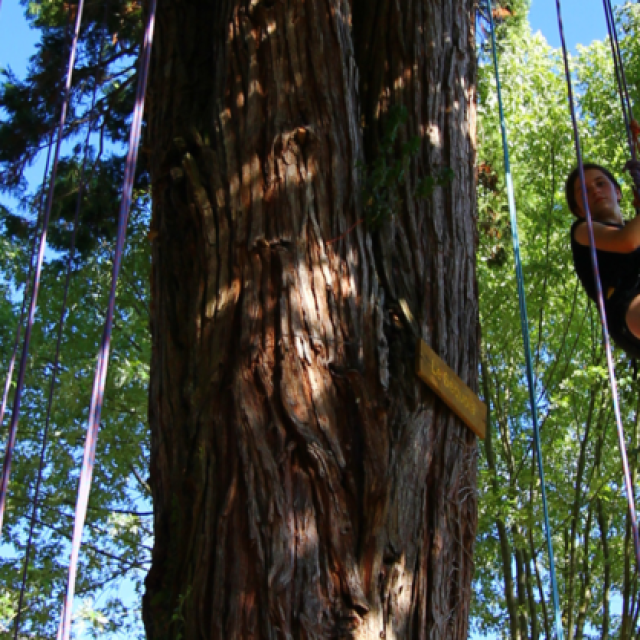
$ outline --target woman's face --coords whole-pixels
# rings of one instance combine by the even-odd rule
[[[587,195],[587,200],[590,212],[594,219],[600,221],[610,221],[621,222],[621,216],[619,207],[619,203],[621,198],[621,192],[607,177],[603,172],[597,169],[587,169],[585,172],[585,183]],[[580,179],[579,178],[574,181],[574,193],[576,201],[577,211],[580,217],[585,217]]]

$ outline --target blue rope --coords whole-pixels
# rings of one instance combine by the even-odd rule
[[[545,530],[549,559],[549,568],[555,617],[555,632],[557,640],[563,640],[563,630],[555,567],[551,530],[549,521],[545,479],[541,448],[540,434],[531,351],[523,273],[520,252],[517,224],[517,217],[508,145],[507,131],[502,98],[492,6],[491,0],[487,0],[493,57],[504,158],[506,182],[511,225],[517,282],[520,316],[526,364],[526,371],[538,469],[541,483],[541,495],[543,507]]]

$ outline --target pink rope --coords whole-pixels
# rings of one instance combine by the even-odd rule
[[[0,487],[0,534],[1,534],[13,453],[15,446],[22,394],[27,364],[28,353],[32,329],[34,322],[48,228],[52,207],[58,161],[71,91],[71,85],[84,4],[84,0],[79,0],[77,13],[67,72],[65,95],[62,105],[52,171],[47,198],[47,204],[44,214],[37,257],[36,268],[32,288],[32,293],[20,364],[12,414],[9,429],[9,437],[5,454]]]
[[[613,402],[614,413],[617,427],[618,441],[622,464],[630,521],[633,532],[636,566],[640,572],[640,539],[635,504],[635,499],[629,466],[618,396],[618,391],[612,354],[601,281],[599,273],[592,219],[588,204],[581,147],[567,51],[561,12],[561,0],[556,0],[556,4],[568,94],[569,105],[571,116],[576,155],[578,162],[582,200],[584,204],[590,247],[591,258],[596,291],[597,304],[599,311]]]
[[[71,242],[66,264],[66,276],[57,335],[56,348],[50,382],[45,423],[42,439],[38,473],[34,492],[29,532],[23,565],[23,572],[17,612],[14,627],[14,640],[18,640],[31,551],[34,531],[37,517],[38,503],[45,461],[53,400],[59,366],[62,338],[66,315],[73,259],[75,255],[76,241],[82,205],[82,201],[85,191],[85,175],[91,136],[97,119],[91,118],[87,130],[84,146],[83,158],[79,175],[79,185],[76,202]],[[102,65],[103,53],[103,45],[106,33],[107,15],[109,3],[106,3],[102,31],[99,46],[99,52],[98,68]],[[94,115],[99,84],[96,77],[92,93],[90,113]]]
[[[0,427],[3,423],[10,390],[13,379],[13,374],[23,325],[27,306],[27,301],[29,298],[30,287],[34,266],[34,262],[38,245],[39,230],[43,214],[45,186],[47,183],[47,177],[49,173],[50,159],[55,131],[53,128],[50,134],[43,178],[42,182],[43,186],[38,207],[38,214],[34,231],[33,240],[31,248],[28,273],[25,282],[21,309],[19,321],[16,332],[9,369],[8,369],[2,401],[0,408]]]
[[[46,185],[49,172],[51,153],[56,129],[52,127],[47,146],[47,154],[42,182],[42,188],[38,206],[38,214],[31,251],[28,274],[26,279],[21,310],[20,318],[17,330],[9,368],[6,379],[2,402],[0,409],[0,427],[3,423],[11,385],[13,378],[13,373],[26,309],[26,305],[30,288],[29,284],[32,278],[35,257],[38,245],[39,230],[44,212],[44,194],[48,192]],[[68,24],[65,33],[65,48],[70,43],[71,31]]]
[[[149,16],[145,32],[134,111],[125,170],[123,190],[118,223],[118,231],[115,251],[110,294],[102,341],[99,350],[93,386],[83,461],[78,490],[67,590],[58,633],[58,640],[69,640],[72,610],[79,553],[83,528],[86,517],[94,463],[96,446],[105,388],[115,303],[117,281],[122,261],[128,216],[130,208],[144,109],[144,104],[155,22],[156,0],[150,0]]]

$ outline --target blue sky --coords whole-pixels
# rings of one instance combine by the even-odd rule
[[[18,0],[0,0],[2,4],[0,11],[0,68],[11,67],[17,74],[21,75],[25,72],[29,56],[33,53],[33,48],[38,40],[36,32],[30,29],[24,16],[25,8]]]
[[[575,49],[576,44],[588,45],[595,39],[603,39],[607,32],[602,0],[563,0],[561,9],[567,43],[571,49]],[[530,20],[533,31],[540,30],[552,46],[559,47],[560,41],[558,30],[555,0],[532,0],[530,14]],[[616,6],[625,4],[619,0],[612,0],[612,4]]]

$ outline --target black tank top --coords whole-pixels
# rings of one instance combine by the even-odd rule
[[[612,289],[621,290],[632,287],[636,284],[640,270],[640,248],[628,253],[617,253],[596,249],[599,270],[605,299],[612,293]],[[584,220],[576,220],[571,227],[571,245],[575,269],[578,276],[588,296],[595,301],[596,297],[596,290],[591,262],[590,247],[578,243],[575,238],[575,228]],[[616,228],[621,228],[624,226],[611,223],[599,223]]]

